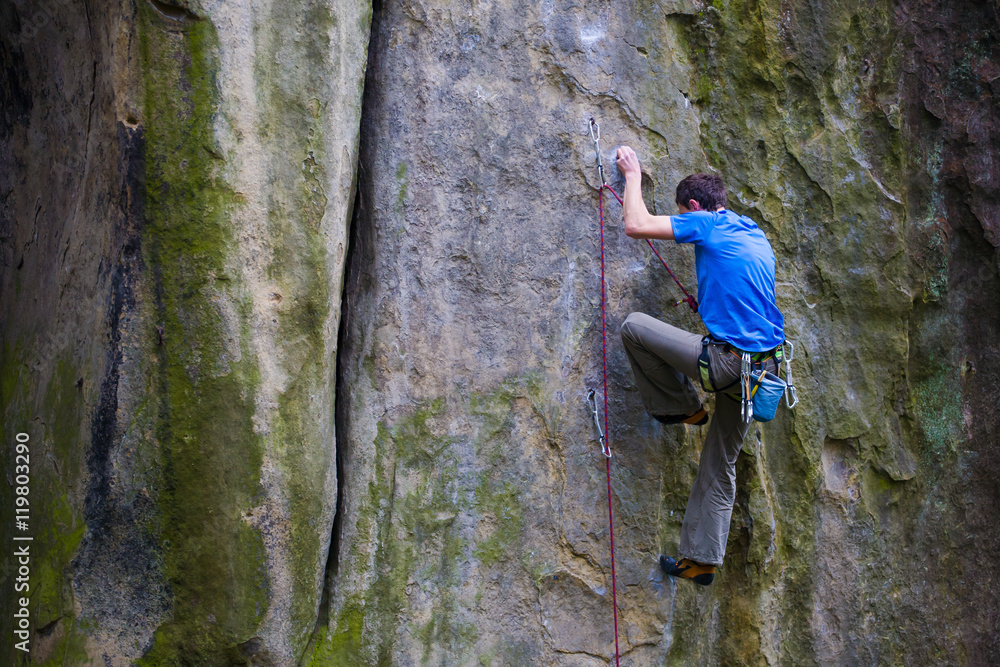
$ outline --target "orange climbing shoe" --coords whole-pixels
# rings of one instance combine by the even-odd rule
[[[711,584],[714,579],[715,567],[711,565],[702,565],[685,558],[677,562],[672,558],[664,555],[660,555],[659,560],[660,566],[664,573],[674,577],[688,579],[700,585],[705,586]]]
[[[653,415],[653,418],[664,424],[676,424],[681,423],[695,425],[703,425],[707,423],[709,419],[707,411],[702,407],[692,414],[688,415]]]

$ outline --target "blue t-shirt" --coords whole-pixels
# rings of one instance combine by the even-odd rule
[[[783,318],[775,303],[775,257],[769,242],[753,220],[724,209],[716,212],[694,211],[671,217],[676,243],[695,243],[696,266],[699,284],[698,290],[699,312],[705,325],[713,335],[745,351],[756,352],[773,349],[784,341]]]

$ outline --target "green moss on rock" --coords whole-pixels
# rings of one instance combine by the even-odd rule
[[[475,490],[475,504],[481,515],[491,519],[492,527],[487,537],[476,544],[474,553],[483,565],[489,567],[503,560],[514,558],[520,551],[521,537],[524,525],[523,512],[520,502],[521,491],[517,485],[510,481],[502,482],[491,479],[485,472]]]
[[[218,109],[217,60],[218,38],[211,22],[189,18],[177,22],[162,18],[149,6],[141,4],[138,28],[145,99],[146,223],[142,240],[146,263],[156,282],[149,295],[164,336],[155,372],[158,409],[153,436],[162,453],[162,477],[156,496],[159,505],[163,566],[173,597],[172,615],[155,632],[154,644],[141,661],[146,665],[223,661],[234,646],[251,638],[267,610],[269,590],[263,541],[259,532],[241,518],[260,493],[262,445],[252,423],[258,375],[249,346],[238,331],[227,331],[219,301],[236,301],[238,309],[247,310],[246,298],[227,259],[234,240],[228,218],[238,199],[218,176],[213,122]],[[235,336],[238,351],[225,342]],[[157,334],[150,330],[148,340],[157,340]]]

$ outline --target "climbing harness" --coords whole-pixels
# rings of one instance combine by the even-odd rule
[[[619,665],[619,641],[613,525],[611,478],[610,466],[611,462],[611,453],[608,432],[607,345],[605,252],[603,198],[602,194],[605,187],[614,193],[605,181],[603,165],[601,161],[599,146],[600,128],[592,118],[590,122],[591,135],[594,140],[597,151],[597,163],[601,184],[599,191],[600,241],[601,277],[601,313],[602,335],[602,363],[604,418],[603,430],[597,416],[597,407],[595,393],[592,388],[588,394],[588,403],[592,408],[595,424],[599,432],[602,451],[605,458],[606,468],[611,564],[615,644],[615,665]]]

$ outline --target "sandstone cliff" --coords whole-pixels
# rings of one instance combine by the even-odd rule
[[[31,435],[33,658],[51,664],[607,665],[614,655],[604,462],[585,400],[601,371],[596,174],[588,118],[601,122],[605,165],[616,143],[635,146],[644,164],[646,198],[659,213],[673,212],[673,187],[686,172],[714,170],[725,177],[732,209],[756,219],[772,241],[801,404],[748,435],[738,466],[738,495],[725,568],[707,591],[661,579],[654,558],[675,548],[703,430],[659,425],[643,413],[616,330],[635,309],[700,332],[701,326],[644,244],[623,236],[616,205],[608,206],[611,444],[622,664],[991,664],[1000,660],[998,473],[1000,169],[997,164],[1000,24],[996,2],[758,0],[621,2],[397,1],[373,3],[53,0],[2,6],[0,168],[0,379],[5,483],[0,486],[0,542],[11,544],[15,433]],[[684,283],[695,285],[691,248],[660,246]],[[9,620],[16,602],[6,561],[0,617]]]
[[[5,437],[27,431],[32,444],[34,658],[53,661],[174,664],[180,659],[213,665],[263,654],[276,663],[292,664],[305,649],[319,607],[336,497],[334,388],[342,277],[353,188],[370,7],[322,2],[190,3],[182,7],[156,2],[62,2],[4,5],[4,71],[3,404]],[[4,617],[13,606],[12,590],[4,588]],[[1,504],[10,508],[14,491],[5,484]],[[5,544],[14,528],[3,522]]]

